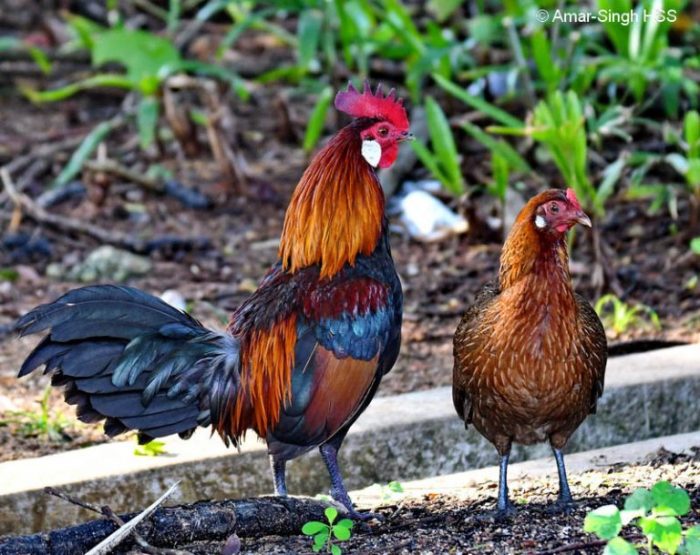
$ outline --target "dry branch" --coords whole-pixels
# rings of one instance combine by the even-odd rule
[[[262,497],[252,499],[206,502],[176,507],[160,508],[136,527],[139,534],[152,546],[165,547],[177,547],[200,541],[224,541],[234,533],[241,537],[262,537],[270,535],[290,536],[299,534],[304,523],[310,520],[324,520],[324,505],[315,500],[296,498]],[[73,555],[77,553],[84,553],[115,531],[119,527],[109,520],[96,520],[72,527],[26,536],[7,537],[0,539],[0,552],[4,555]],[[138,545],[130,536],[119,547],[120,552]],[[133,519],[138,513],[120,516],[125,522]]]

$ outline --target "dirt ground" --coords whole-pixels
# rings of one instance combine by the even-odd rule
[[[260,110],[285,91],[266,86],[255,92],[250,103],[234,103],[234,113],[240,121],[242,150],[246,157],[252,185],[251,197],[224,194],[211,159],[185,160],[169,152],[158,163],[177,172],[179,182],[196,186],[218,202],[209,210],[186,209],[174,198],[156,195],[116,179],[101,202],[91,201],[91,181],[87,179],[88,199],[64,203],[51,210],[66,216],[144,238],[164,236],[195,239],[195,243],[173,244],[149,254],[154,266],[147,276],[129,279],[128,284],[158,294],[170,288],[179,291],[188,302],[193,315],[207,325],[223,327],[228,315],[255,287],[256,282],[274,261],[287,200],[307,162],[296,141],[278,138],[279,118],[274,114],[260,119]],[[380,396],[448,385],[451,379],[451,337],[460,317],[483,284],[496,276],[501,242],[499,235],[473,226],[471,233],[428,244],[411,240],[392,217],[392,250],[405,292],[403,347],[397,364],[381,385]],[[0,281],[0,414],[0,460],[32,456],[106,440],[98,428],[70,424],[57,443],[17,432],[11,411],[35,411],[48,380],[38,374],[16,380],[17,369],[36,341],[33,337],[18,341],[10,330],[16,318],[38,304],[50,301],[77,284],[46,277],[47,266],[54,261],[70,267],[100,245],[92,238],[60,232],[24,218],[18,232],[26,241],[18,246],[4,235],[0,256],[0,268],[13,268],[19,276],[15,281]],[[692,342],[700,338],[700,300],[695,283],[700,267],[700,257],[689,252],[683,232],[688,208],[680,201],[680,221],[674,221],[665,213],[647,216],[645,201],[630,202],[619,197],[599,225],[608,250],[606,262],[628,303],[643,303],[657,312],[663,328],[631,327],[616,340],[651,337]],[[78,107],[31,107],[22,99],[10,97],[0,105],[0,135],[21,137],[25,144],[12,144],[7,159],[27,150],[33,141],[44,142],[95,117],[108,117],[117,107],[116,99],[100,97]],[[592,247],[589,236],[579,232],[572,249],[572,271],[577,290],[593,301],[606,291],[591,286]],[[478,195],[448,202],[457,210],[484,217],[495,208],[492,198]],[[483,174],[485,161],[472,143],[464,143],[465,167],[472,169],[474,182]],[[293,103],[292,120],[300,130],[309,112],[310,102]],[[50,414],[73,415],[55,391],[49,398]],[[45,181],[39,179],[28,184],[25,192],[34,198],[45,189]],[[135,170],[144,169],[150,160],[127,161]],[[0,212],[5,226],[10,214]],[[137,208],[138,217],[124,207]],[[65,163],[59,156],[51,164]]]
[[[694,449],[695,456],[680,455],[661,450],[644,464],[635,466],[615,465],[571,476],[570,484],[577,502],[574,510],[570,514],[554,511],[552,505],[558,491],[555,471],[551,477],[515,482],[511,485],[511,497],[517,505],[517,515],[504,521],[493,518],[492,511],[495,505],[496,482],[485,482],[475,496],[465,499],[439,495],[428,495],[421,499],[412,499],[378,510],[386,519],[382,524],[372,524],[370,532],[360,531],[341,545],[345,554],[380,553],[403,554],[415,553],[430,554],[481,554],[486,553],[547,555],[556,553],[587,554],[602,553],[602,546],[595,536],[583,532],[583,519],[588,511],[606,504],[622,505],[626,496],[637,487],[650,487],[659,480],[666,480],[690,492],[693,508],[700,505],[700,449]],[[301,536],[296,538],[279,538],[269,537],[243,541],[243,552],[257,554],[298,554],[310,552],[311,539]],[[220,545],[188,547],[193,553],[219,554]],[[693,510],[683,521],[685,527],[700,520],[697,511]],[[626,526],[622,534],[632,539],[639,530]]]

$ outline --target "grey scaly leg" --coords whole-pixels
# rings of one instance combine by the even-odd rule
[[[270,459],[274,482],[275,494],[279,496],[286,497],[287,495],[286,478],[285,474],[286,468],[286,460],[277,458],[271,455]]]

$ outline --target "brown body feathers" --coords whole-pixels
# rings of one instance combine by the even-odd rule
[[[484,287],[474,306],[463,317],[454,337],[454,373],[453,400],[458,414],[494,444],[501,455],[508,454],[512,442],[527,444],[549,440],[554,448],[560,449],[589,413],[595,411],[598,397],[602,394],[607,353],[607,344],[604,329],[589,303],[573,291],[569,272],[565,233],[546,233],[538,229],[535,211],[550,199],[563,199],[563,192],[548,191],[532,199],[519,215],[503,250],[498,284]]]

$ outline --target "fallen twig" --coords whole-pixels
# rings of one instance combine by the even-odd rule
[[[551,549],[542,551],[530,552],[539,555],[555,555],[561,553],[565,553],[578,550],[584,550],[601,547],[607,544],[608,540],[592,540],[590,541],[579,542],[567,544]],[[627,536],[621,536],[628,541],[633,542],[644,538],[645,536],[641,534],[634,534]]]
[[[124,166],[112,159],[105,159],[97,161],[87,161],[83,164],[85,168],[95,172],[99,172],[110,173],[139,185],[151,191],[159,193],[165,193],[165,186],[158,180]]]
[[[120,517],[107,505],[100,507],[76,498],[64,492],[55,489],[51,487],[47,487],[43,489],[45,493],[61,499],[69,503],[86,509],[106,517],[119,527],[125,526],[125,521]],[[155,547],[149,544],[141,535],[138,531],[132,529],[132,536],[141,549],[145,552],[154,555],[192,555],[188,552],[179,550]]]
[[[107,230],[86,222],[81,222],[56,214],[51,214],[35,203],[31,198],[17,190],[6,166],[0,169],[0,179],[3,183],[4,189],[14,204],[16,210],[21,210],[38,222],[54,226],[66,231],[71,231],[88,235],[104,243],[122,246],[134,250],[136,245],[135,241],[123,233]]]
[[[86,555],[106,555],[115,547],[121,543],[134,529],[137,525],[151,514],[174,492],[180,482],[177,481],[162,495],[148,507],[136,516],[125,523],[114,532],[94,547],[88,551]]]

